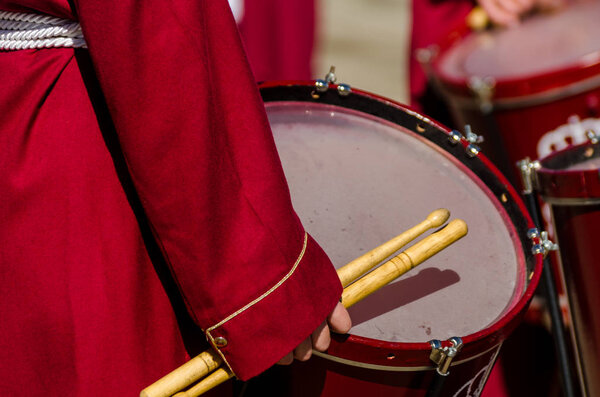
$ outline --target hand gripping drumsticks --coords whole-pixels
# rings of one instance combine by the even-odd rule
[[[429,214],[425,220],[378,247],[366,253],[337,270],[342,286],[345,287],[401,248],[415,239],[429,229],[442,226],[448,219],[451,213],[446,209],[437,209]],[[165,376],[142,391],[141,397],[168,397],[192,384],[207,374],[213,371],[223,363],[219,355],[211,351],[205,351]],[[209,378],[205,378],[202,382],[207,382]],[[220,375],[214,373],[214,378]],[[222,372],[220,376],[225,376]]]
[[[454,220],[442,230],[433,234],[381,266],[384,270],[377,270],[365,277],[373,280],[364,284],[376,289],[365,292],[356,287],[345,289],[342,301],[345,307],[349,307],[360,300],[435,254],[465,235],[467,231],[466,224],[460,220]],[[211,374],[188,390],[178,393],[173,397],[187,397],[198,396],[216,386],[231,378],[233,374],[226,368],[218,368],[222,363],[221,357],[216,353],[210,350],[202,353],[148,387],[141,392],[141,397],[167,397],[178,391],[183,389],[214,370]],[[403,233],[395,238],[350,263],[339,270],[346,268],[347,277],[353,280],[399,249],[403,245],[411,241],[429,228],[439,226],[445,222],[449,215],[448,210],[437,210],[428,216],[427,220]],[[367,258],[371,258],[368,265],[363,264]],[[410,239],[402,236],[413,235]],[[420,233],[414,229],[421,229]]]
[[[466,223],[462,220],[458,219],[452,221],[443,229],[425,238],[385,263],[375,270],[344,289],[342,296],[342,304],[347,308],[353,305],[384,286],[450,245],[467,234],[468,229]],[[191,388],[176,394],[172,397],[197,397],[234,376],[229,369],[219,368]]]

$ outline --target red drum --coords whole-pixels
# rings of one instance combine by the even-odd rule
[[[532,242],[526,235],[532,224],[520,199],[508,182],[484,156],[475,153],[465,140],[452,134],[439,124],[393,101],[355,90],[350,95],[340,95],[335,87],[318,94],[311,85],[270,83],[260,87],[295,207],[307,230],[319,241],[334,263],[339,267],[419,222],[436,208],[449,208],[452,218],[463,218],[469,226],[469,235],[406,275],[349,309],[354,322],[350,334],[336,337],[327,353],[293,365],[291,371],[279,369],[279,380],[285,379],[275,395],[298,396],[423,396],[432,382],[435,364],[431,361],[432,346],[429,341],[437,339],[447,348],[453,335],[462,338],[463,346],[453,362],[443,390],[443,396],[476,396],[480,394],[504,340],[521,320],[538,282],[541,270],[541,257],[531,253]]]
[[[432,52],[437,53],[430,61],[428,72],[441,91],[458,125],[470,124],[475,132],[484,136],[487,142],[482,144],[483,150],[514,184],[520,185],[516,162],[526,157],[539,158],[544,155],[536,152],[538,141],[546,132],[566,123],[569,117],[575,115],[581,118],[596,117],[600,112],[600,43],[598,39],[600,14],[600,1],[575,3],[558,13],[536,15],[525,20],[519,26],[508,29],[497,29],[474,33],[465,28],[455,31]]]
[[[558,243],[563,272],[566,284],[574,332],[583,384],[588,396],[600,396],[600,390],[600,287],[600,255],[594,242],[600,234],[600,144],[588,142],[582,145],[572,146],[540,160],[541,166],[537,173],[539,191],[544,201],[550,204],[555,232]]]

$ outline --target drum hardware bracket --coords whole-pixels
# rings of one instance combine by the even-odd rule
[[[592,144],[596,144],[599,142],[599,138],[595,131],[591,130],[586,130],[585,134],[588,139]]]
[[[483,136],[478,135],[473,132],[470,125],[468,124],[464,126],[465,133],[465,137],[469,144],[466,149],[468,157],[473,157],[477,156],[480,151],[480,148],[474,144],[478,143],[482,143],[484,140]]]
[[[460,132],[456,130],[452,130],[449,135],[449,140],[451,144],[455,145],[460,142],[463,137],[461,133]]]
[[[471,126],[467,124],[464,128],[465,128],[465,137],[460,132],[456,130],[452,130],[449,135],[449,139],[450,143],[454,145],[461,141],[462,137],[469,142],[469,143],[465,149],[466,153],[470,158],[475,157],[479,154],[480,150],[479,146],[475,145],[477,143],[481,143],[484,139],[483,137],[472,132]]]
[[[466,148],[466,152],[468,156],[472,158],[477,156],[479,154],[480,150],[481,149],[477,146],[473,144],[469,144]]]
[[[493,106],[492,99],[494,95],[495,91],[495,87],[496,81],[491,77],[487,77],[483,78],[478,76],[471,76],[468,81],[468,86],[475,95],[480,109],[483,114],[489,114],[493,110]]]
[[[526,158],[517,162],[517,166],[521,172],[521,178],[523,186],[523,194],[530,194],[537,189],[538,185],[537,175],[536,171],[542,167],[539,161],[531,161],[527,156]]]
[[[540,238],[540,242],[538,244],[534,244],[532,248],[532,254],[543,254],[544,259],[550,251],[555,251],[559,248],[557,244],[548,239],[548,231],[539,232],[537,228],[533,228],[528,230],[527,235],[530,239]]]
[[[319,79],[315,80],[315,88],[312,92],[311,95],[314,99],[318,99],[320,96],[320,94],[327,92],[331,85],[336,83],[337,78],[335,74],[335,66],[332,65],[329,71],[326,75],[324,79]],[[347,84],[341,83],[336,86],[339,95],[343,97],[348,96],[352,91],[351,86]]]
[[[430,360],[437,364],[436,371],[440,376],[448,376],[450,366],[453,360],[463,347],[463,343],[461,337],[453,337],[448,340],[451,344],[451,346],[443,347],[441,341],[437,340],[432,340],[429,342],[432,349],[430,356]]]
[[[475,134],[472,130],[470,124],[466,124],[464,128],[465,132],[465,136],[466,140],[473,144],[477,143],[481,143],[484,141],[484,137],[480,135]]]

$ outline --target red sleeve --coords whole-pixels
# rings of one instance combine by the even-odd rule
[[[80,0],[77,4],[80,23],[131,174],[145,210],[192,316],[211,341],[220,336],[228,341],[220,351],[237,376],[244,380],[263,371],[290,351],[325,319],[339,298],[341,287],[328,258],[304,230],[294,211],[262,103],[243,52],[232,15],[225,0],[172,1],[146,0]]]

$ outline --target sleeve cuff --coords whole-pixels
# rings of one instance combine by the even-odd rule
[[[339,300],[342,290],[337,273],[324,252],[310,236],[305,233],[305,240],[300,254],[288,273],[267,291],[257,298],[216,324],[206,329],[207,339],[221,356],[238,379],[246,380],[263,372],[295,348],[303,340],[309,336],[327,317]]]

